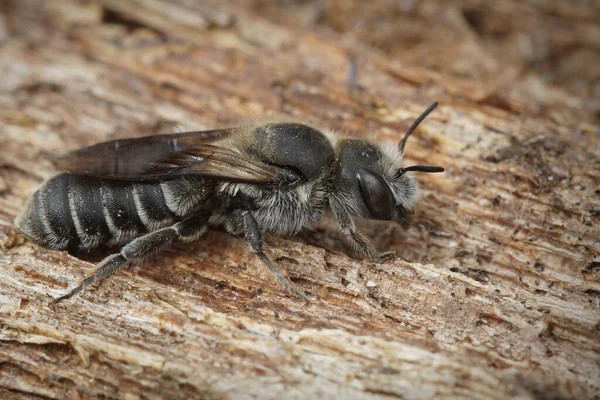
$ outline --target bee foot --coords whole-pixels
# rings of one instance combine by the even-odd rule
[[[395,253],[396,252],[387,252],[377,255],[375,258],[376,261],[381,264],[384,263],[391,262],[395,261],[397,257]]]

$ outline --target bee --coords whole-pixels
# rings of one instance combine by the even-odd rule
[[[244,236],[254,253],[288,291],[306,301],[306,295],[295,288],[263,250],[263,234],[293,235],[321,218],[328,207],[332,210],[343,234],[349,238],[358,252],[379,262],[393,258],[393,253],[378,253],[356,229],[354,218],[394,221],[408,227],[417,197],[416,181],[410,172],[444,172],[443,167],[418,165],[402,167],[401,163],[407,139],[436,106],[436,102],[420,115],[397,145],[385,147],[360,139],[337,139],[333,134],[327,135],[311,125],[295,122],[277,122],[215,130],[187,132],[109,141],[71,152],[56,159],[55,163],[63,172],[45,182],[29,199],[15,222],[17,230],[34,242],[51,249],[74,251],[86,251],[103,245],[121,246],[120,251],[105,258],[76,287],[51,301],[51,305],[72,297],[93,283],[108,277],[129,263],[168,248],[175,241],[190,242],[198,239],[211,228],[223,228],[232,235]]]

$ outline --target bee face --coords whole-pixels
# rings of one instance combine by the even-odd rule
[[[436,166],[416,165],[402,168],[401,161],[407,140],[420,124],[437,106],[436,101],[415,120],[397,146],[389,147],[378,147],[363,140],[347,140],[341,142],[338,149],[339,155],[335,178],[335,195],[338,200],[345,204],[352,215],[363,218],[381,220],[393,220],[404,226],[408,226],[414,205],[416,201],[416,182],[409,172],[415,171],[432,173],[443,172],[444,168]]]
[[[361,218],[381,220],[390,220],[405,224],[416,200],[416,182],[410,175],[403,173],[400,164],[400,154],[396,148],[385,151],[374,145],[362,140],[345,140],[340,143],[338,163],[334,180],[335,191],[348,206],[352,214]]]
[[[404,173],[401,168],[389,182],[390,187],[396,201],[394,208],[394,213],[391,219],[405,227],[407,227],[413,214],[413,209],[417,199],[417,186],[416,181],[412,175]]]

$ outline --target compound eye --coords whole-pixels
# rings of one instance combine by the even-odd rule
[[[395,207],[395,200],[392,192],[386,181],[379,175],[377,175],[370,171],[365,169],[362,169],[357,172],[357,177],[361,194],[364,202],[373,218],[383,220],[390,220],[393,215]]]

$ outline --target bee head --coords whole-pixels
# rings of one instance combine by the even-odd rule
[[[434,166],[426,166],[418,165],[406,167],[401,167],[401,161],[407,139],[427,115],[437,106],[437,102],[429,107],[413,124],[398,145],[391,148],[382,148],[362,140],[345,140],[340,143],[340,150],[335,179],[336,190],[353,215],[363,218],[381,220],[393,220],[404,226],[408,225],[416,199],[416,181],[410,172],[443,172],[445,168]]]

